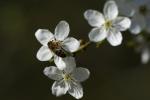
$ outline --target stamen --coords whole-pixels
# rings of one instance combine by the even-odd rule
[[[66,72],[63,76],[63,77],[65,81],[72,80],[71,76],[69,75],[71,74],[66,74]]]
[[[109,21],[109,20],[105,22],[105,26],[107,30],[108,29],[112,27],[112,21]]]

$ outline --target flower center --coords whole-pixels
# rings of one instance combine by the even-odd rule
[[[59,41],[53,40],[49,42],[48,41],[48,46],[51,50],[55,51],[56,50],[61,49],[61,42]]]
[[[143,7],[142,5],[139,9],[139,11],[142,15],[146,15],[148,11],[147,7],[143,5]]]
[[[105,25],[106,29],[108,29],[112,27],[112,21],[108,21],[110,20],[106,21],[104,25]]]
[[[71,75],[70,74],[66,74],[66,72],[63,76],[63,78],[65,81],[72,80]]]

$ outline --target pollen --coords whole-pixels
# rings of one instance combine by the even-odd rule
[[[106,21],[104,25],[105,25],[106,29],[108,29],[112,27],[112,21]]]
[[[65,81],[71,80],[72,79],[70,74],[64,74],[63,77]]]

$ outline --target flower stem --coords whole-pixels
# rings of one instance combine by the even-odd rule
[[[87,42],[79,47],[79,49],[74,53],[81,51],[89,46],[91,42],[89,41]]]
[[[54,61],[54,58],[53,58],[48,61],[51,63]]]

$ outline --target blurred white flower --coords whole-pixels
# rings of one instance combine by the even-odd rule
[[[135,11],[133,8],[132,4],[132,0],[115,0],[118,6],[120,14],[123,15],[130,17],[134,15]]]
[[[148,32],[149,34],[150,32],[150,8],[149,3],[150,5],[150,0],[116,0],[117,3],[119,7],[121,13],[124,15],[131,17],[132,21],[131,27],[130,30],[132,34],[138,34],[142,31],[144,30]]]
[[[124,17],[118,16],[118,8],[115,2],[110,0],[106,2],[103,10],[104,14],[104,15],[101,13],[95,10],[89,10],[85,11],[84,16],[85,18],[92,27],[94,27],[89,34],[89,37],[90,41],[95,42],[99,42],[107,38],[108,42],[113,46],[117,46],[121,44],[122,42],[122,35],[120,31],[124,31],[128,29],[130,27],[131,23],[130,19],[126,17]]]
[[[142,35],[140,35],[135,38],[135,39],[137,43],[136,50],[137,52],[141,53],[141,61],[143,64],[147,64],[149,62],[150,58],[150,43],[146,41]]]
[[[76,68],[76,64],[74,58],[72,57],[65,57],[67,58],[63,58],[64,62],[61,63],[63,64],[57,64],[57,67],[54,66],[46,67],[43,72],[47,76],[51,79],[55,80],[55,81],[52,86],[52,94],[57,96],[61,96],[67,93],[67,92],[71,95],[77,99],[79,99],[83,97],[83,89],[80,83],[81,82],[85,81],[89,77],[90,73],[88,69],[80,67],[78,68]],[[62,65],[64,65],[63,69],[59,69],[62,68]],[[65,65],[64,64],[65,61]]]
[[[76,39],[72,37],[68,37],[70,31],[69,24],[65,21],[60,21],[58,25],[56,26],[55,30],[55,34],[53,35],[49,30],[45,29],[38,29],[35,34],[36,37],[39,42],[43,45],[39,50],[37,53],[37,59],[39,59],[41,61],[49,61],[54,55],[54,60],[56,63],[57,59],[61,59],[61,57],[65,57],[66,55],[66,51],[70,53],[75,52],[77,49],[78,51],[79,45],[80,47],[80,42]]]

